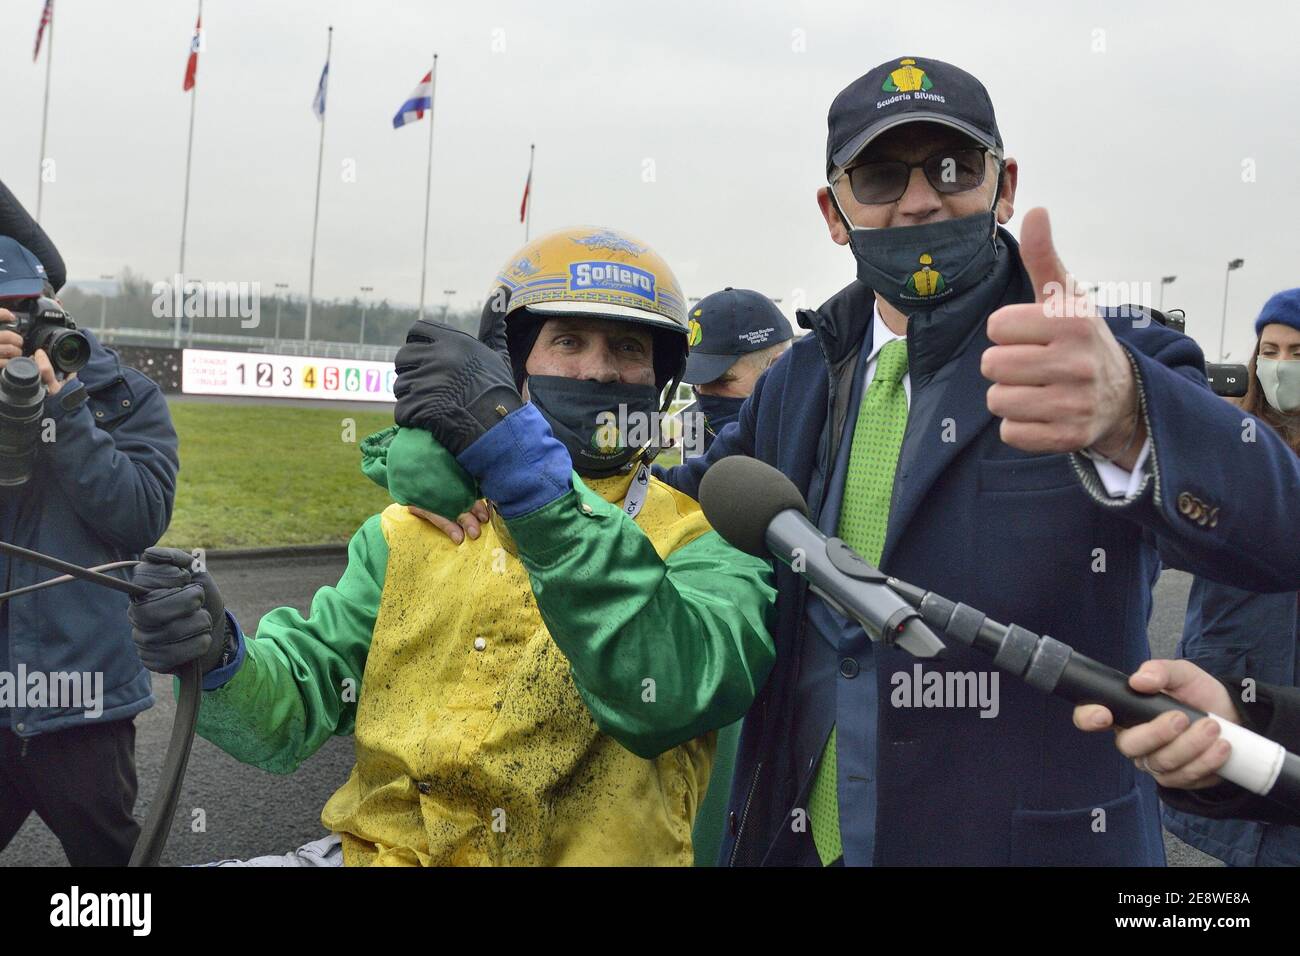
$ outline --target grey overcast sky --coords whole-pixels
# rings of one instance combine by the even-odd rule
[[[813,197],[823,175],[826,108],[839,89],[880,61],[916,54],[955,62],[983,80],[993,98],[1004,140],[1022,167],[1016,220],[1033,205],[1050,209],[1061,258],[1081,279],[1137,283],[1177,274],[1163,304],[1187,309],[1189,333],[1216,352],[1227,259],[1245,258],[1229,287],[1227,348],[1238,358],[1253,344],[1252,320],[1271,291],[1300,284],[1300,123],[1298,117],[1300,6],[1292,2],[930,2],[918,4],[704,0],[415,3],[395,0],[206,0],[200,64],[187,272],[205,280],[287,282],[297,294],[306,291],[319,127],[310,107],[325,54],[326,27],[335,25],[317,273],[317,295],[351,297],[364,284],[399,302],[418,296],[428,120],[393,131],[390,119],[439,53],[429,268],[430,302],[455,288],[457,307],[480,301],[495,270],[524,239],[518,213],[531,142],[537,144],[532,232],[578,223],[610,224],[648,241],[671,262],[688,295],[700,296],[727,285],[756,288],[791,305],[817,305],[854,276],[852,254],[830,242]],[[47,155],[56,161],[42,219],[78,280],[129,266],[153,278],[169,277],[177,266],[189,97],[180,89],[197,5],[185,0],[58,0]],[[0,6],[0,178],[34,208],[45,66],[30,59],[42,0],[9,0]]]

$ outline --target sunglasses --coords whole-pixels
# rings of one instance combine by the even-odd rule
[[[859,203],[869,205],[895,202],[903,196],[908,186],[913,168],[921,168],[932,187],[941,194],[956,194],[979,187],[985,179],[987,149],[983,147],[965,147],[940,151],[918,163],[910,163],[900,160],[889,160],[866,162],[847,168],[842,175],[848,177],[852,194]]]

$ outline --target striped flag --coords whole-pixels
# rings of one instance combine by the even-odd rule
[[[198,55],[201,48],[201,12],[196,22],[195,32],[191,42],[190,54],[187,63],[183,86],[183,91],[189,91],[195,86],[198,63]]]
[[[319,80],[318,89],[312,104],[312,109],[318,119],[323,120],[325,115],[329,64],[327,60]]]
[[[43,38],[46,28],[52,21],[53,7],[53,0],[46,0],[36,36],[33,58],[34,63],[38,58]]]
[[[432,103],[432,73],[430,70],[423,78],[411,94],[399,109],[393,119],[393,126],[396,130],[405,124],[421,120],[426,110],[430,110]]]
[[[525,220],[530,196],[532,169],[530,164],[520,209],[520,221],[522,224]]]

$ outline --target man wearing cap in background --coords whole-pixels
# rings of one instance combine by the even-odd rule
[[[27,693],[0,693],[0,851],[34,811],[56,835],[72,865],[126,865],[140,830],[132,815],[137,790],[133,716],[153,705],[150,677],[135,651],[126,617],[127,596],[87,582],[75,581],[10,597],[0,604],[0,672],[11,691],[24,682]],[[10,237],[0,240],[0,379],[27,376],[31,389],[45,389],[33,458],[19,460],[17,421],[7,417],[0,458],[0,539],[89,568],[128,559],[156,543],[170,523],[178,468],[177,441],[166,402],[158,386],[140,372],[120,364],[118,356],[83,329],[86,365],[68,375],[57,371],[44,349],[30,349],[12,323],[43,297],[41,316],[59,312],[54,286],[36,255]],[[0,581],[8,591],[57,577],[54,572],[21,559],[0,555]],[[25,217],[12,197],[0,191],[0,227],[7,228]],[[62,260],[41,232],[42,260],[57,264],[62,284]],[[72,675],[82,694],[64,698],[53,690],[70,686],[57,675]],[[51,693],[43,698],[31,692],[35,677],[42,674]]]
[[[683,380],[692,386],[697,400],[680,413],[688,430],[703,439],[695,444],[700,451],[706,451],[718,433],[737,418],[741,405],[752,392],[757,380],[789,347],[793,332],[789,322],[771,299],[755,291],[729,287],[701,299],[690,313],[690,352]]]
[[[684,429],[683,454],[706,452],[719,432],[736,420],[744,400],[751,394],[759,377],[788,350],[794,331],[774,301],[756,291],[729,287],[701,299],[690,312],[688,341],[690,349],[683,380],[692,386],[697,400],[681,412]],[[708,789],[697,816],[693,836],[696,866],[712,866],[716,862],[721,841],[740,726],[740,721],[719,730],[717,751]],[[664,471],[656,466],[657,475]]]
[[[753,455],[784,471],[805,495],[813,521],[890,574],[1070,644],[1083,653],[1131,673],[1148,655],[1146,628],[1158,560],[1256,591],[1294,589],[1300,581],[1297,459],[1270,430],[1243,444],[1238,413],[1209,392],[1196,343],[1132,308],[1102,317],[1077,294],[1053,247],[1045,210],[1027,215],[1019,243],[1002,227],[1012,216],[1019,166],[1005,154],[988,93],[974,76],[938,60],[902,57],[878,66],[846,88],[830,106],[826,185],[816,195],[833,241],[852,248],[859,279],[798,321],[810,330],[766,376],[707,453],[670,471],[669,481],[693,497],[708,466],[729,454]],[[1068,705],[994,673],[988,659],[951,643],[943,660],[921,664],[895,648],[877,646],[818,599],[788,567],[777,562],[776,666],[744,722],[720,861],[732,864],[1161,865],[1164,858],[1155,783],[1104,741],[1075,733]]]

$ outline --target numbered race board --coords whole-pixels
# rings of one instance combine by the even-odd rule
[[[353,360],[195,349],[183,349],[182,392],[190,394],[361,401],[393,402],[394,364],[387,362]]]

